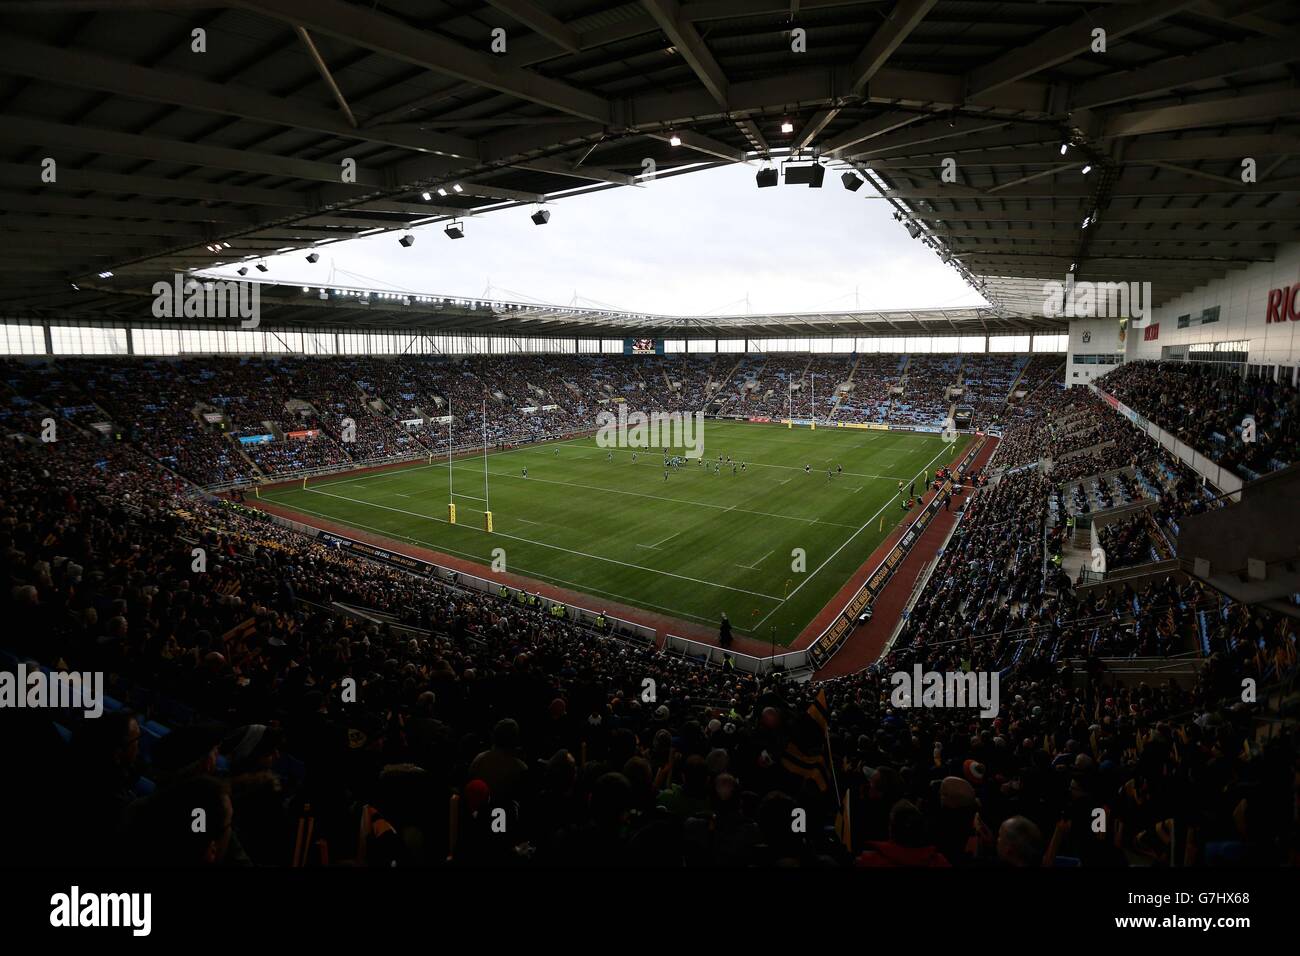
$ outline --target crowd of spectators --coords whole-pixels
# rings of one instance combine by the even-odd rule
[[[914,426],[938,427],[942,425],[953,403],[948,396],[949,389],[957,385],[961,357],[954,355],[943,356],[922,354],[911,356],[908,361],[901,395],[895,397],[890,410],[889,422],[903,427]]]
[[[1153,524],[1145,508],[1133,514],[1125,516],[1101,528],[1099,532],[1099,540],[1105,553],[1107,570],[1119,569],[1165,559],[1170,556],[1170,548]]]
[[[887,658],[851,676],[805,682],[708,665],[597,631],[515,600],[368,563],[227,502],[183,495],[182,483],[128,444],[15,442],[0,464],[0,547],[7,579],[3,659],[108,673],[116,705],[97,721],[37,710],[6,711],[0,747],[8,774],[0,811],[21,821],[10,859],[30,864],[274,865],[349,861],[368,866],[987,866],[1286,863],[1296,860],[1294,739],[1288,730],[1257,742],[1252,708],[1240,702],[1243,676],[1267,685],[1296,669],[1294,622],[1176,580],[1078,593],[1042,560],[1064,532],[1045,523],[1051,480],[1030,468],[970,493],[961,522]],[[890,673],[913,667],[999,673],[1000,713],[983,721],[970,710],[894,708]],[[1183,653],[1200,633],[1209,657],[1193,683],[1127,684],[1110,679],[1100,657]],[[199,835],[190,826],[195,805],[223,824]],[[369,610],[367,619],[335,612],[335,601]],[[312,841],[294,840],[310,805]],[[1091,824],[1100,806],[1113,824],[1100,835]],[[852,808],[850,832],[838,827],[845,801]],[[806,811],[807,827],[791,828],[793,809]],[[1171,825],[1184,836],[1171,860]]]
[[[1300,391],[1288,381],[1277,382],[1265,377],[1244,375],[1242,368],[1203,363],[1142,361],[1123,364],[1099,380],[1098,385],[1142,415],[1247,481],[1300,460]],[[1247,417],[1253,417],[1255,426],[1253,439],[1243,428]]]
[[[837,410],[836,418],[843,421],[887,422],[891,398],[891,389],[902,381],[900,371],[905,357],[891,354],[864,354],[860,358],[852,376],[852,388],[843,397]]]
[[[811,418],[815,396],[817,419],[938,426],[948,407],[936,400],[952,382],[959,357],[914,357],[907,398],[892,403],[890,389],[899,382],[900,355],[718,354],[659,356],[583,355],[472,356],[463,358],[347,356],[253,358],[61,359],[56,362],[7,362],[0,372],[11,393],[0,412],[4,432],[38,436],[48,413],[80,434],[99,422],[188,480],[203,486],[226,485],[303,470],[435,453],[485,431],[494,444],[527,442],[594,428],[597,413],[621,400],[632,410],[693,412],[708,409],[722,414],[782,418],[793,408],[795,418]],[[1005,400],[1012,358],[988,357],[972,366],[965,382],[993,404]]]
[[[971,406],[975,422],[981,426],[1003,423],[1006,419],[1006,405],[1013,386],[1019,378],[1028,360],[1026,356],[1011,354],[964,355],[962,362],[961,375],[963,390],[961,404]]]

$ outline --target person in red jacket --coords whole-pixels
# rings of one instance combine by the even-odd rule
[[[923,816],[914,804],[906,800],[899,800],[890,811],[888,841],[868,841],[866,848],[856,861],[857,867],[897,867],[918,868],[949,867],[950,863],[933,845],[929,845],[925,839],[925,825]]]

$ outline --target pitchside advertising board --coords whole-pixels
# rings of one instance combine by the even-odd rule
[[[636,339],[630,338],[624,340],[624,353],[630,355],[664,355],[664,349],[663,340],[651,339]]]
[[[317,538],[328,545],[423,576],[432,576],[436,571],[435,566],[416,559],[327,532],[320,531]]]

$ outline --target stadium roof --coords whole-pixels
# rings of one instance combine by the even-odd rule
[[[313,287],[258,281],[259,319],[269,327],[401,329],[425,332],[465,332],[515,336],[698,338],[757,338],[928,335],[968,335],[1063,332],[1065,320],[1007,313],[988,308],[892,310],[861,310],[836,312],[679,316],[557,305],[406,293],[352,286]],[[128,325],[155,321],[151,312],[153,290],[143,285],[112,289],[101,279],[82,286],[78,294],[92,307],[95,317]],[[52,320],[68,318],[62,310],[37,307],[32,316]],[[217,290],[220,278],[196,280]]]
[[[1299,9],[1287,0],[1012,3],[975,0],[489,0],[364,0],[13,0],[0,7],[0,201],[5,229],[0,267],[0,309],[9,314],[108,315],[131,297],[79,295],[70,285],[112,271],[106,286],[135,286],[164,274],[425,222],[511,209],[579,192],[633,185],[650,158],[664,177],[724,163],[779,161],[795,152],[862,175],[869,185],[844,201],[876,193],[985,293],[996,315],[1041,311],[1043,281],[1062,278],[1152,281],[1157,303],[1248,263],[1272,258],[1275,243],[1300,238]],[[494,27],[505,30],[506,52],[492,53]],[[340,181],[345,159],[356,160],[355,182]],[[42,180],[46,158],[57,160],[55,181]]]

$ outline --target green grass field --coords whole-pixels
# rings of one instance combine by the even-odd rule
[[[704,466],[694,459],[665,475],[661,450],[602,449],[590,438],[492,453],[488,459],[489,494],[485,496],[483,458],[457,459],[451,469],[458,524],[447,523],[449,468],[445,461],[353,477],[331,476],[261,494],[263,499],[302,513],[490,565],[495,547],[504,549],[507,571],[593,595],[592,608],[606,599],[713,626],[725,610],[737,632],[788,644],[817,614],[903,516],[896,485],[958,458],[969,438],[948,444],[939,435],[852,429],[811,429],[711,421],[704,424]],[[719,454],[748,464],[744,473],[714,472]],[[484,497],[490,498],[495,533],[483,531]],[[805,550],[805,571],[793,570],[794,549]],[[844,471],[827,480],[837,465]]]

